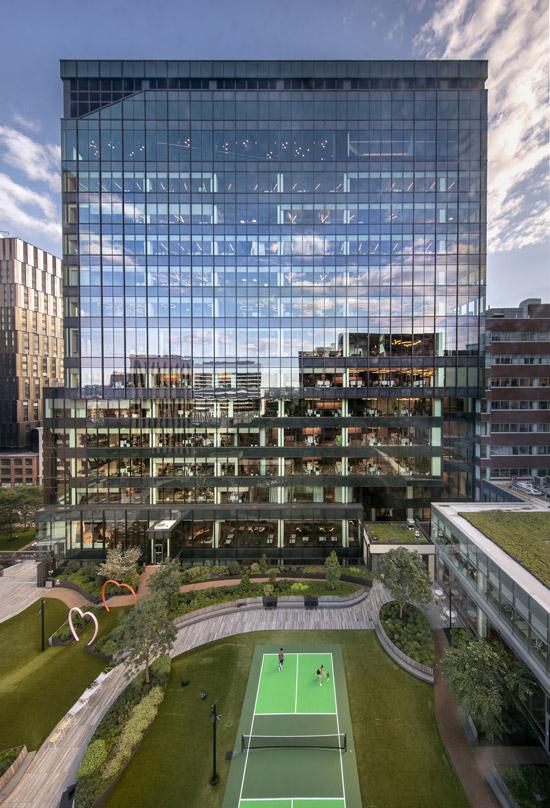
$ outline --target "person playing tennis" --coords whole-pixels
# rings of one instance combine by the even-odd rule
[[[323,665],[321,664],[317,669],[316,673],[319,683],[319,684],[322,688],[323,685],[323,681],[324,679],[328,679],[328,674]]]
[[[281,647],[278,654],[278,671],[281,672],[283,668],[284,660],[284,649]]]

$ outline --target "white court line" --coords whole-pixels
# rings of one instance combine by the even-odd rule
[[[334,716],[336,712],[332,711],[330,712],[268,712],[259,712],[255,714],[258,716],[270,716],[293,715],[305,715],[309,716],[322,715],[329,715]]]
[[[339,717],[338,712],[337,697],[335,685],[335,673],[333,656],[332,652],[330,653],[332,664],[332,679],[334,698],[335,699],[336,713],[337,732],[340,736]],[[340,762],[343,794],[344,808],[346,808],[346,796],[344,776],[343,768],[343,764],[342,749],[340,749]]]
[[[250,730],[250,735],[254,734],[253,733],[253,728],[256,711],[256,707],[259,693],[265,655],[262,655],[262,661],[258,681],[256,695],[254,705],[252,718]],[[239,804],[242,800],[242,796],[244,785],[247,766],[249,756],[250,746],[247,750],[245,760],[239,798]]]
[[[298,654],[296,662],[296,668],[295,689],[295,704],[294,713],[297,713],[298,697],[298,680],[299,658],[299,654]]]

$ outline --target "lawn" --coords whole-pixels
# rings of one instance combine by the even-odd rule
[[[15,551],[24,547],[35,539],[35,527],[31,527],[26,529],[21,528],[12,530],[10,529],[4,529],[0,530],[0,551]]]
[[[430,805],[451,808],[467,808],[468,802],[448,760],[437,729],[432,688],[405,673],[383,652],[373,631],[290,631],[277,633],[261,632],[229,638],[191,651],[174,659],[166,696],[157,718],[133,760],[107,801],[106,808],[126,808],[132,804],[144,808],[180,808],[184,805],[205,808],[221,808],[229,764],[224,754],[233,747],[253,650],[256,644],[340,643],[343,651],[362,795],[363,808],[425,808]],[[214,788],[209,785],[211,758],[211,727],[208,708],[215,698],[222,716],[218,729],[218,761],[220,784]],[[201,688],[209,695],[204,702],[198,697]],[[183,689],[179,684],[184,677],[192,683]]]
[[[25,743],[29,750],[37,749],[55,725],[85,689],[104,667],[105,663],[87,653],[83,641],[68,646],[47,648],[43,654],[40,650],[40,620],[38,603],[34,603],[24,611],[0,625],[0,750]],[[60,600],[46,599],[46,637],[51,635],[67,618],[67,607]],[[125,610],[114,609],[100,617],[100,633],[113,628]],[[83,639],[89,639],[91,628],[83,634]]]
[[[465,512],[458,513],[488,538],[495,543],[548,587],[550,587],[550,512],[532,512],[486,511],[477,513]]]
[[[387,544],[427,544],[427,539],[421,532],[419,537],[415,537],[415,531],[408,528],[406,524],[377,522],[375,523],[369,523],[366,525],[369,536],[374,543]]]

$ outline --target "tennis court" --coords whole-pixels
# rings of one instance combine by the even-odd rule
[[[278,648],[274,646],[257,646],[254,653],[224,800],[224,808],[360,808],[361,803],[342,655],[338,645],[286,646],[283,671],[278,672]],[[316,671],[322,664],[329,675],[320,687]]]

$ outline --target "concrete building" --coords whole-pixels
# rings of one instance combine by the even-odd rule
[[[504,481],[525,480],[543,487],[550,482],[550,304],[543,304],[540,299],[527,299],[516,308],[494,308],[486,311],[486,398],[481,416],[481,480]]]
[[[546,749],[550,752],[550,513],[548,508],[525,501],[521,504],[469,503],[433,504],[431,525],[432,539],[437,549],[437,576],[456,592],[451,604],[479,638],[497,637],[509,651],[526,665],[536,681],[535,691],[524,708],[529,722]]]
[[[169,553],[190,559],[322,560],[334,548],[344,560],[362,557],[362,520],[429,518],[430,500],[474,497],[474,423],[480,383],[485,277],[487,66],[485,61],[62,61],[64,109],[62,135],[66,341],[65,389],[51,392],[45,436],[47,510],[43,538],[65,542],[70,554],[100,553],[116,542],[138,542],[147,557],[158,560]],[[150,531],[160,521],[172,531]]]
[[[59,258],[19,238],[0,234],[0,449],[39,449],[40,440],[36,430],[42,428],[43,410],[43,390],[63,383],[63,329],[62,266]]]

